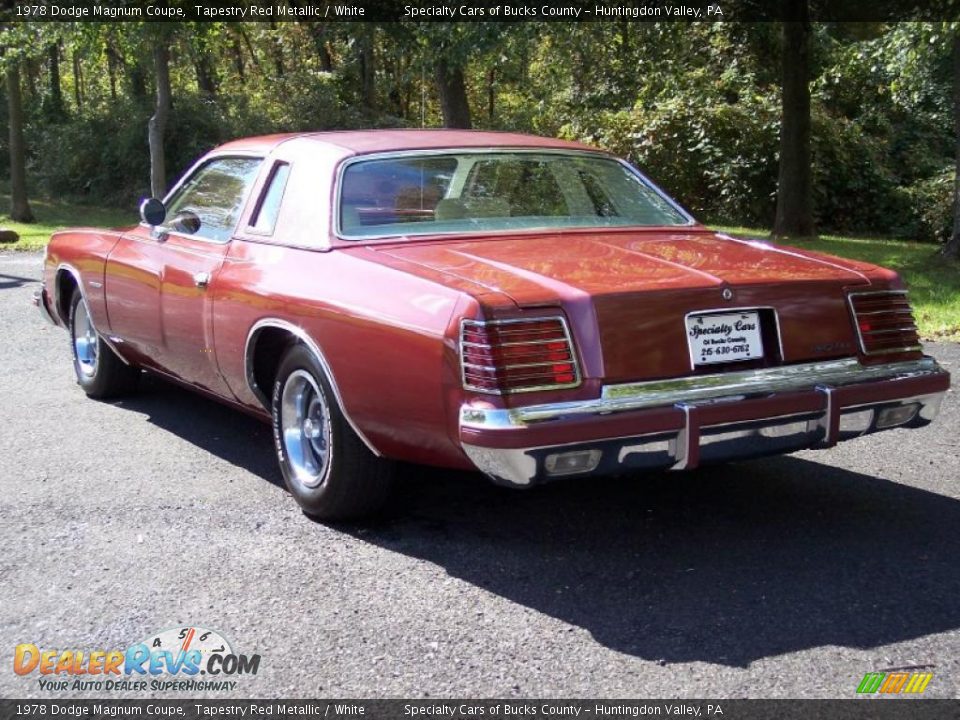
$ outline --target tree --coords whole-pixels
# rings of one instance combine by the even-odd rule
[[[360,26],[359,53],[361,84],[361,94],[363,107],[368,116],[372,118],[376,115],[378,106],[376,88],[376,59],[374,47],[375,43],[375,27],[367,22]]]
[[[773,234],[780,237],[810,237],[815,235],[812,201],[810,146],[811,122],[810,95],[810,26],[808,0],[784,0],[787,19],[783,24],[783,45],[781,58],[782,96],[782,113],[780,133],[780,155],[776,210]]]
[[[64,104],[61,86],[60,64],[60,48],[58,40],[49,44],[47,48],[49,68],[49,100],[48,107],[51,115],[55,117],[62,115],[64,112]]]
[[[163,197],[166,189],[166,176],[164,146],[165,130],[171,105],[171,91],[169,67],[170,58],[169,40],[165,35],[155,38],[153,46],[153,55],[156,90],[156,98],[155,111],[148,123],[148,136],[150,159],[151,192],[154,197]]]
[[[453,128],[470,129],[472,125],[471,116],[462,65],[452,63],[446,58],[442,57],[437,60],[435,70],[437,87],[441,105],[444,127]]]
[[[955,174],[953,196],[953,227],[951,236],[947,241],[942,250],[944,256],[955,259],[960,259],[960,30],[955,28],[952,35],[953,95],[953,104],[955,147]]]
[[[26,186],[26,150],[23,131],[24,125],[20,80],[19,65],[15,62],[9,62],[6,69],[6,86],[8,102],[11,193],[11,219],[18,222],[31,223],[35,220],[28,201]]]

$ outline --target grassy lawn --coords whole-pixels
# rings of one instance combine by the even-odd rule
[[[8,194],[0,194],[0,228],[15,230],[21,238],[16,244],[0,244],[0,250],[12,249],[19,250],[38,250],[43,248],[54,231],[68,227],[90,226],[95,227],[115,227],[134,224],[137,220],[136,209],[122,210],[33,199],[29,202],[37,222],[30,224],[12,222],[9,217],[10,199]]]
[[[936,245],[904,242],[898,240],[823,235],[819,239],[794,243],[799,247],[872,263],[892,268],[900,272],[911,292],[911,298],[923,338],[960,341],[960,264],[947,262],[940,256]],[[0,227],[15,230],[21,239],[14,245],[0,245],[0,249],[29,250],[42,249],[53,231],[74,226],[115,227],[136,223],[136,210],[129,211],[43,200],[31,200],[31,206],[38,222],[31,224],[14,223],[8,218],[9,195],[0,194]],[[766,231],[739,227],[717,228],[732,234],[766,238]]]
[[[960,341],[960,263],[949,262],[939,255],[939,245],[884,239],[824,235],[817,239],[790,243],[797,247],[867,262],[891,268],[900,273],[910,291],[910,296],[922,338]],[[767,238],[767,231],[737,227],[724,227],[719,229],[730,234]]]

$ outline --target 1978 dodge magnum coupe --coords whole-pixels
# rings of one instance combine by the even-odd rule
[[[392,130],[266,136],[230,142],[203,157],[164,198],[144,201],[139,225],[115,230],[77,229],[56,233],[48,245],[37,303],[45,316],[70,331],[77,382],[90,397],[105,398],[133,390],[143,369],[157,373],[272,422],[276,453],[288,488],[307,513],[325,518],[356,516],[376,509],[388,495],[396,461],[478,469],[497,482],[520,487],[551,479],[699,465],[818,447],[888,428],[923,426],[935,417],[950,376],[922,352],[907,296],[896,273],[875,266],[716,233],[702,226],[633,167],[607,153],[576,143],[520,135],[482,132]]]

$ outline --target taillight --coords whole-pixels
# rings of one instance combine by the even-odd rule
[[[862,352],[867,355],[888,354],[917,351],[921,349],[918,332],[906,292],[897,290],[856,293],[850,293],[849,298],[857,329]]]
[[[488,321],[462,320],[460,342],[463,385],[465,389],[492,394],[503,394],[575,387],[580,384],[580,374],[568,328],[564,319],[559,317]]]

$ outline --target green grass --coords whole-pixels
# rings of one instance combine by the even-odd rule
[[[116,227],[134,224],[137,220],[136,209],[124,210],[66,203],[57,201],[39,200],[31,200],[30,203],[36,222],[28,224],[14,222],[9,218],[10,196],[0,193],[0,228],[10,229],[18,233],[20,237],[19,242],[12,244],[0,244],[0,250],[38,250],[44,247],[52,233],[63,228],[84,226],[99,227]]]
[[[910,291],[910,297],[921,335],[925,339],[960,341],[960,263],[947,260],[940,255],[938,245],[888,239],[824,235],[816,239],[788,242],[796,247],[867,262],[893,269],[901,275]],[[739,227],[723,227],[718,229],[731,234],[767,238],[766,231]]]
[[[894,269],[901,274],[911,292],[911,299],[922,336],[927,339],[960,340],[960,263],[950,262],[939,256],[939,246],[888,239],[825,235],[816,239],[791,242],[798,247],[868,262]],[[136,212],[46,200],[31,200],[31,207],[38,222],[32,224],[14,223],[8,218],[9,196],[0,193],[0,227],[15,230],[20,236],[18,243],[0,245],[0,249],[29,250],[42,250],[53,231],[69,227],[83,226],[102,227],[117,227],[136,223]],[[766,231],[740,227],[719,227],[722,231],[737,235],[767,237]]]

